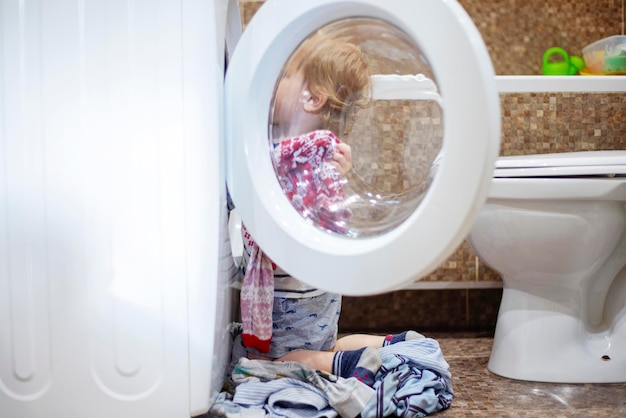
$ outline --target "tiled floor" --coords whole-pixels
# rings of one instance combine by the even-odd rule
[[[470,335],[430,334],[428,336],[438,340],[445,357],[450,365],[453,378],[453,387],[455,394],[451,408],[434,416],[441,417],[470,417],[475,416],[496,417],[626,417],[626,384],[557,384],[528,382],[506,379],[491,373],[486,369],[493,339],[485,336]]]
[[[488,371],[487,366],[493,339],[487,334],[435,333],[426,333],[427,336],[438,340],[443,353],[450,366],[453,380],[454,397],[451,408],[433,415],[435,417],[531,417],[536,418],[594,417],[609,418],[626,417],[626,383],[616,384],[558,384],[518,381],[500,377]],[[204,414],[201,418],[212,417]]]

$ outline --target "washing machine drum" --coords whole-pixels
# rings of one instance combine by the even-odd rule
[[[449,1],[301,1],[269,0],[262,6],[247,27],[231,59],[226,77],[225,98],[228,188],[249,233],[267,256],[293,276],[316,287],[346,294],[371,294],[395,289],[434,270],[464,238],[486,195],[498,151],[500,127],[499,101],[491,62],[479,34],[460,5]]]

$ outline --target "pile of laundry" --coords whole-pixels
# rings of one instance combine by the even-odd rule
[[[415,338],[378,349],[383,364],[376,374],[374,384],[370,387],[354,378],[344,378],[309,368],[297,362],[275,362],[260,360],[250,360],[242,356],[234,365],[230,379],[231,388],[219,394],[210,412],[215,415],[233,418],[264,417],[331,417],[352,418],[359,416],[367,418],[395,416],[402,417],[422,417],[449,408],[453,397],[450,371],[436,340],[428,338]]]

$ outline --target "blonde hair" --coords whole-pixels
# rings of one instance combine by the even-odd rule
[[[353,106],[363,106],[370,102],[370,74],[363,53],[357,46],[342,38],[332,38],[315,36],[306,40],[294,58],[299,62],[299,68],[302,72],[310,92],[316,96],[327,96],[327,101],[320,113],[321,118],[326,128],[336,130],[341,124],[341,120]]]

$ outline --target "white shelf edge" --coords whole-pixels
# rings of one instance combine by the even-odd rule
[[[591,93],[610,92],[626,92],[626,76],[522,76],[511,76],[501,75],[496,77],[497,90],[501,93],[551,92],[587,92]]]
[[[402,290],[445,290],[474,289],[497,289],[503,287],[503,282],[494,280],[492,281],[420,281],[418,280],[401,287]]]

